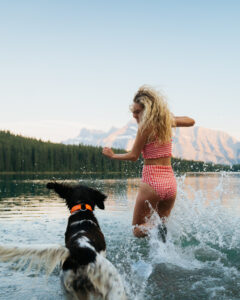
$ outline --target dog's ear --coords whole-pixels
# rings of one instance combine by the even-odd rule
[[[100,209],[104,209],[105,207],[104,202],[107,197],[106,195],[101,192],[96,190],[92,190],[93,196],[93,198],[96,204]]]
[[[50,182],[45,186],[49,189],[53,189],[61,198],[67,199],[66,200],[71,198],[73,191],[72,187],[71,187],[67,185],[55,182]]]

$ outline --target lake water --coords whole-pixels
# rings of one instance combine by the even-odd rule
[[[168,222],[168,230],[167,243],[163,244],[157,237],[157,231],[153,229],[149,238],[139,239],[133,237],[131,226],[132,213],[139,183],[139,179],[118,179],[84,178],[80,175],[55,175],[55,178],[74,183],[78,182],[99,189],[108,195],[105,211],[96,210],[96,215],[106,238],[108,259],[115,265],[122,277],[130,300],[174,299],[178,300],[211,299],[240,299],[240,174],[234,173],[196,174],[192,173],[178,177],[178,194],[175,206]],[[63,200],[45,188],[46,183],[52,179],[51,175],[38,176],[34,175],[0,175],[0,243],[17,245],[24,244],[64,244],[64,234],[69,213]],[[47,278],[43,270],[39,271],[33,268],[29,270],[16,270],[14,264],[8,263],[0,263],[0,299],[36,300],[65,299],[64,292],[60,284],[58,268]]]

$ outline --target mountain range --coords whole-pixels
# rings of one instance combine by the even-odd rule
[[[240,141],[232,137],[225,132],[194,126],[196,127],[180,128],[173,129],[173,156],[179,158],[191,160],[217,163],[222,164],[240,164]],[[125,149],[126,151],[130,150],[134,142],[137,130],[137,125],[135,121],[131,121],[121,128],[112,127],[109,131],[95,130],[84,128],[81,129],[79,134],[76,138],[63,141],[64,144],[79,144],[108,147]]]

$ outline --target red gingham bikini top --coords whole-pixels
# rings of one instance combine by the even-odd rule
[[[161,144],[157,141],[152,142],[145,144],[142,150],[142,155],[144,159],[153,159],[163,157],[171,157],[172,155],[172,139],[171,141],[163,144]]]

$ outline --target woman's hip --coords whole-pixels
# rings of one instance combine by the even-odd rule
[[[156,191],[155,192],[159,195],[162,200],[164,200],[170,197],[170,198],[176,195],[177,189],[177,184],[175,176],[171,166],[151,165],[144,165],[142,173],[142,182],[147,184],[152,188]]]

